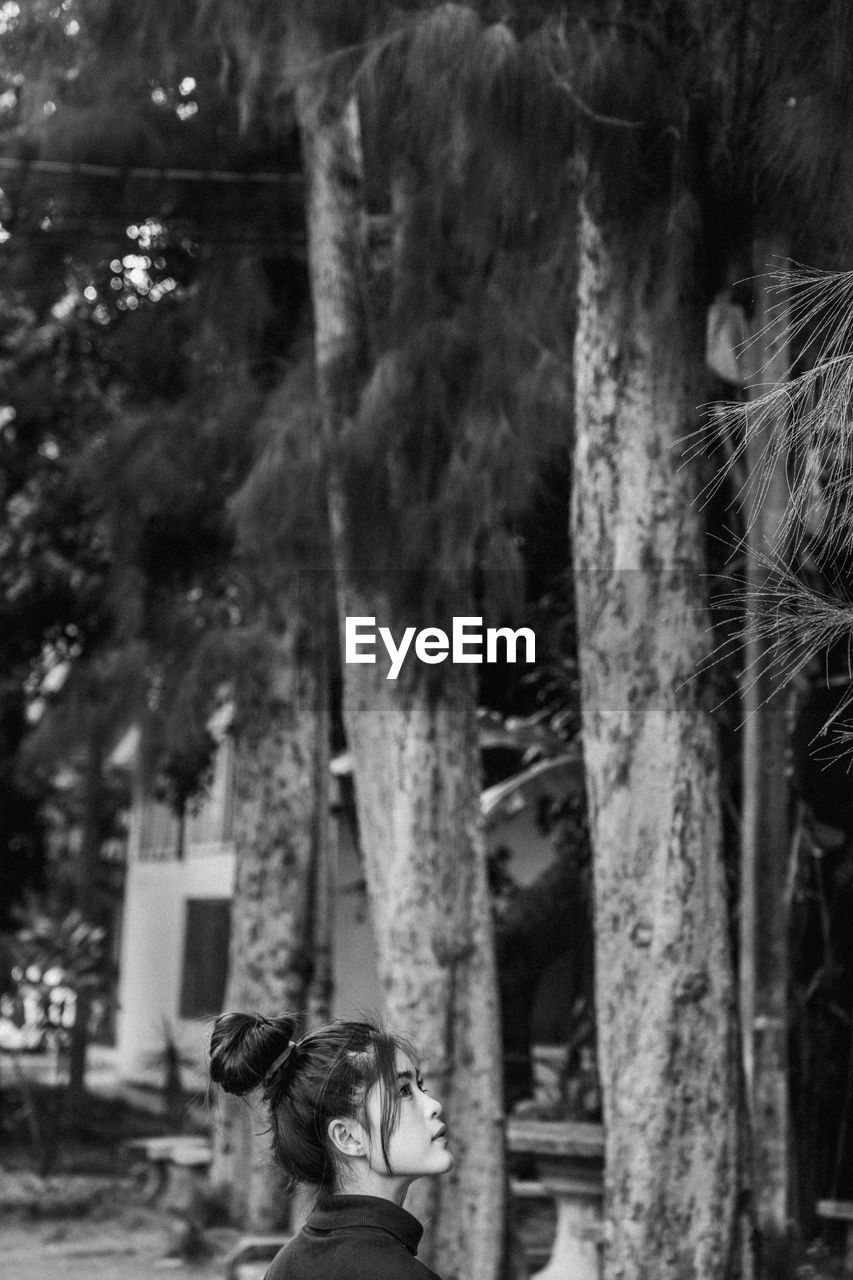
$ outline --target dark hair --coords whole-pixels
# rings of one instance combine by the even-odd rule
[[[210,1078],[228,1093],[242,1096],[260,1088],[270,1115],[273,1157],[293,1182],[302,1181],[329,1190],[336,1187],[339,1165],[328,1134],[328,1123],[336,1117],[355,1118],[368,1125],[364,1104],[370,1088],[381,1084],[380,1141],[382,1154],[389,1173],[388,1143],[398,1120],[400,1106],[396,1062],[398,1048],[414,1061],[418,1060],[411,1045],[372,1022],[334,1021],[299,1037],[299,1019],[291,1016],[273,1017],[228,1011],[216,1019],[210,1041]]]

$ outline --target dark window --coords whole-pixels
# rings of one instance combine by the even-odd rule
[[[222,1011],[225,992],[230,933],[230,901],[226,899],[190,899],[186,901],[183,966],[179,1013],[181,1018],[197,1018],[216,1014]]]

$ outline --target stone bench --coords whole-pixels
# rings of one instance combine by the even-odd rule
[[[553,1198],[557,1211],[557,1226],[549,1262],[532,1280],[600,1280],[601,1269],[604,1139],[602,1126],[579,1122],[524,1119],[509,1119],[507,1127],[507,1147],[510,1152],[535,1156],[537,1176],[526,1195],[536,1194],[541,1190]],[[524,1182],[512,1180],[512,1194],[517,1196]]]
[[[157,1139],[141,1140],[136,1149],[151,1167],[154,1184],[147,1197],[170,1215],[171,1222],[166,1257],[198,1257],[205,1252],[203,1203],[212,1157],[211,1144],[203,1137],[176,1135]]]
[[[845,1251],[843,1265],[843,1274],[847,1277],[853,1277],[853,1202],[824,1199],[817,1202],[816,1209],[817,1216],[825,1220],[838,1221],[846,1223]]]
[[[182,1135],[166,1135],[129,1141],[123,1146],[129,1156],[139,1158],[145,1162],[147,1176],[143,1193],[150,1202],[161,1200],[168,1205],[187,1199],[192,1188],[207,1175],[212,1159],[212,1153],[209,1141],[202,1136]]]

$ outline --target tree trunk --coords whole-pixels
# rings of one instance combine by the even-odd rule
[[[573,526],[584,747],[594,868],[597,1020],[606,1140],[606,1275],[624,1280],[722,1280],[734,1258],[738,1185],[738,1080],[734,994],[722,857],[717,741],[694,671],[708,651],[702,581],[703,535],[687,468],[681,471],[673,444],[685,432],[701,395],[702,310],[694,279],[691,232],[661,216],[659,234],[627,225],[612,215],[591,172],[581,188]]]
[[[448,682],[437,691],[421,670],[408,682],[386,682],[382,668],[359,666],[346,671],[346,723],[354,762],[362,847],[378,952],[379,972],[390,1026],[410,1037],[423,1054],[428,1079],[443,1102],[457,1164],[452,1173],[432,1184],[420,1183],[412,1199],[415,1213],[433,1227],[426,1252],[446,1279],[497,1276],[501,1255],[504,1188],[500,1044],[495,957],[480,805],[479,744],[472,679],[451,668]]]
[[[787,749],[786,694],[767,667],[772,658],[772,644],[762,637],[759,617],[753,612],[747,623],[743,701],[743,796],[740,938],[740,989],[746,1082],[751,1119],[753,1200],[759,1244],[759,1272],[769,1280],[793,1274],[793,1253],[790,1181],[790,1128],[788,1082],[788,932],[790,913],[786,886],[790,837],[790,799],[786,767]],[[775,544],[790,499],[785,459],[780,457],[747,514],[747,585],[752,601],[759,597],[768,577],[767,558],[775,551],[784,557],[786,549]],[[787,307],[765,279],[759,283],[753,325],[752,365],[758,368],[760,381],[750,393],[758,396],[787,379],[790,372]],[[774,260],[788,258],[785,242],[756,240],[753,268],[759,278]],[[748,474],[757,478],[763,441],[747,449]]]
[[[328,952],[328,939],[320,938],[315,908],[328,863],[328,718],[325,661],[300,616],[298,592],[294,589],[288,605],[280,601],[280,616],[288,618],[272,636],[269,679],[237,688],[235,816],[236,876],[233,902],[227,1008],[273,1014],[304,1011],[312,998],[313,954]],[[278,1228],[286,1216],[287,1204],[269,1154],[269,1135],[262,1115],[243,1100],[224,1097],[221,1121],[216,1130],[214,1181],[227,1189],[233,1219],[255,1230]]]
[[[381,664],[344,668],[346,724],[354,760],[357,803],[388,1023],[415,1040],[445,1105],[458,1165],[438,1186],[421,1186],[408,1202],[428,1227],[420,1255],[434,1262],[446,1280],[496,1280],[503,1241],[504,1182],[497,991],[479,799],[479,755],[473,686],[466,677],[440,683],[420,675],[389,682]],[[314,311],[317,378],[323,421],[332,456],[357,406],[367,364],[366,282],[360,145],[355,105],[327,78],[305,74],[296,93],[308,190],[308,249]],[[348,559],[349,532],[332,473],[330,501],[340,614],[369,614],[392,621],[382,591],[365,590]],[[317,48],[305,37],[300,48],[306,64],[317,63]]]
[[[102,815],[103,757],[100,728],[96,725],[90,725],[87,735],[84,777],[84,811],[80,847],[77,859],[74,891],[77,908],[88,925],[97,924],[97,887]],[[66,1105],[71,1111],[81,1106],[86,1092],[86,1076],[90,1030],[91,1004],[90,991],[79,987],[75,993],[74,1021],[70,1035]]]

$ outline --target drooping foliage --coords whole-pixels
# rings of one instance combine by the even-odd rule
[[[284,354],[304,305],[298,208],[289,178],[278,171],[288,136],[255,129],[251,139],[239,135],[236,102],[221,79],[217,51],[198,46],[183,20],[167,60],[124,6],[74,4],[47,13],[42,5],[9,6],[2,48],[4,152],[12,158],[2,177],[10,356],[5,362],[4,505],[5,636],[22,648],[9,683],[20,707],[43,674],[68,663],[102,662],[112,650],[131,652],[140,680],[126,695],[111,732],[143,710],[151,725],[149,758],[163,793],[180,810],[203,780],[212,745],[206,726],[211,707],[251,640],[249,560],[240,561],[229,501],[253,464],[255,421],[266,393],[280,378]],[[24,730],[9,745],[9,770]],[[152,164],[181,176],[159,178]],[[16,92],[25,73],[27,93]]]
[[[475,581],[482,607],[499,611],[517,600],[520,563],[512,533],[513,520],[529,501],[533,476],[555,438],[563,438],[566,422],[573,283],[571,221],[564,216],[571,189],[567,162],[568,116],[526,46],[503,23],[484,24],[468,5],[441,5],[377,45],[358,82],[361,86],[368,166],[368,197],[391,214],[391,253],[375,270],[374,364],[357,416],[341,445],[343,481],[354,533],[353,563],[387,575],[391,597],[407,616],[433,616],[469,608]],[[371,514],[382,510],[382,525]]]
[[[81,644],[100,643],[109,627],[106,591],[110,557],[76,462],[83,438],[107,411],[84,350],[83,336],[55,318],[40,325],[31,310],[6,306],[0,381],[4,422],[0,435],[0,498],[4,515],[0,549],[0,660],[2,664],[2,805],[2,903],[6,914],[29,882],[38,882],[43,850],[39,817],[40,782],[37,776],[18,767],[18,754],[28,731],[27,708],[31,693],[48,671],[80,650]]]

